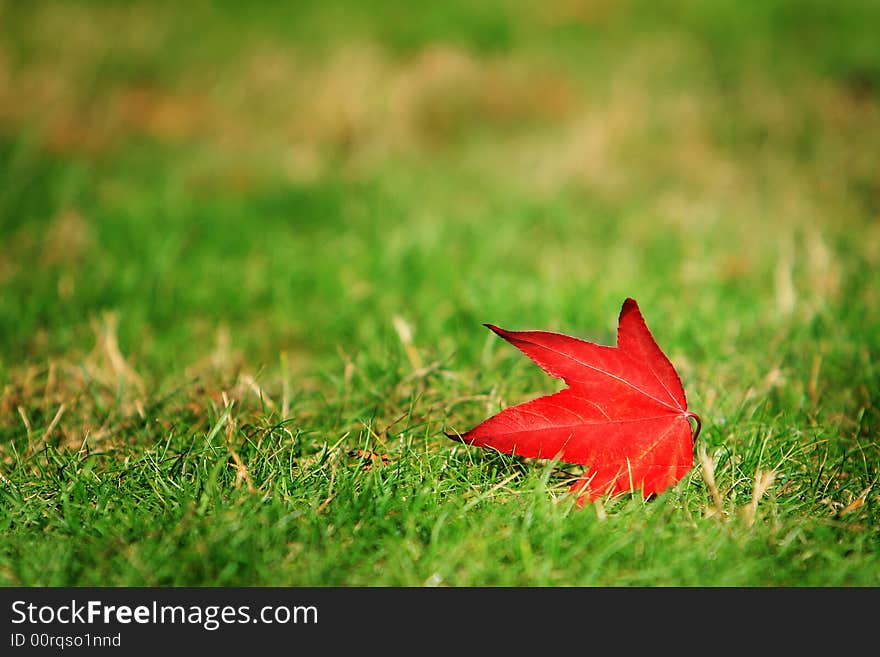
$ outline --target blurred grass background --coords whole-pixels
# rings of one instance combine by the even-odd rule
[[[825,469],[828,453],[790,465],[812,481],[808,516],[834,519],[850,505],[862,555],[876,554],[880,220],[880,5],[870,1],[695,2],[587,1],[448,3],[427,7],[400,2],[0,2],[0,426],[7,482],[37,486],[51,507],[47,463],[87,448],[118,460],[211,431],[231,398],[252,413],[241,425],[277,422],[321,445],[357,446],[378,436],[423,443],[432,456],[450,449],[441,431],[464,431],[486,414],[555,385],[516,353],[497,346],[480,324],[551,329],[610,344],[623,298],[637,298],[650,327],[680,371],[693,409],[703,415],[708,447],[729,449],[739,441],[778,440],[780,451],[822,444],[839,468]],[[6,517],[11,532],[4,564],[8,581],[42,581],[25,567],[39,528],[62,543],[76,534],[28,507],[19,494]],[[229,581],[207,568],[195,582],[260,581],[254,565]],[[70,561],[56,570],[57,583],[88,577]],[[355,562],[340,581],[378,582]],[[423,582],[429,573],[417,561],[403,582]],[[526,582],[552,583],[568,571],[537,574]],[[456,580],[464,584],[488,581],[479,571]],[[852,581],[878,582],[858,565]],[[318,566],[311,582],[333,579]],[[496,580],[521,583],[512,572]]]

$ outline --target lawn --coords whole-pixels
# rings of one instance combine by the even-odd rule
[[[603,1],[401,3],[0,2],[0,584],[7,586],[880,586],[880,166],[880,6],[873,2],[695,2]],[[512,456],[449,441],[489,415],[562,386],[482,325],[550,330],[613,345],[621,303],[635,297],[654,336],[680,374],[691,409],[703,417],[692,470],[676,485],[648,501],[636,493],[577,506],[567,491],[580,466]]]

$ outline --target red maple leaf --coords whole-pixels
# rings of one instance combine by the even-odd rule
[[[674,367],[656,343],[646,325],[635,300],[627,298],[620,313],[616,347],[605,346],[558,333],[542,331],[508,331],[486,323],[487,327],[522,351],[549,374],[564,380],[568,388],[503,410],[462,435],[448,435],[455,440],[524,457],[553,459],[588,466],[583,476],[570,490],[579,493],[578,504],[606,495],[612,496],[632,490],[641,490],[645,497],[661,492],[684,477],[693,465],[693,445],[701,426],[699,415],[687,410],[686,395]],[[692,417],[697,424],[694,430],[690,423]]]

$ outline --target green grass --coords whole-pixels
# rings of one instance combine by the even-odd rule
[[[875,3],[678,2],[658,13],[652,3],[481,3],[448,3],[423,11],[392,1],[377,12],[355,2],[270,4],[246,11],[239,3],[6,2],[0,5],[0,584],[9,585],[290,585],[877,586],[880,549],[880,369],[880,173],[880,49],[872,28],[880,18]],[[566,492],[578,470],[567,464],[519,459],[453,443],[443,433],[466,430],[493,412],[560,386],[481,324],[557,330],[610,345],[621,302],[636,297],[655,337],[680,372],[691,408],[704,418],[691,473],[652,501],[630,496],[577,508]]]

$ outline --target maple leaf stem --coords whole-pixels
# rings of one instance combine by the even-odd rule
[[[701,419],[699,415],[688,410],[685,414],[688,420],[693,419],[696,423],[696,427],[693,434],[693,440],[695,443],[701,431],[702,425]]]

